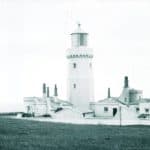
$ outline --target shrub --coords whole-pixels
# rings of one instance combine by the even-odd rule
[[[43,117],[53,117],[49,114],[45,114],[43,115],[41,116]]]
[[[32,113],[24,113],[23,112],[22,117],[34,117],[34,114]]]

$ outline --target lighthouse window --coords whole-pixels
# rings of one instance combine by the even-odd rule
[[[73,88],[76,88],[76,84],[73,84]]]
[[[84,34],[80,34],[80,44],[81,46],[84,45]]]
[[[76,68],[77,64],[76,66],[76,63],[73,63],[73,68]]]

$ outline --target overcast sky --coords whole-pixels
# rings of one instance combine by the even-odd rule
[[[42,96],[42,83],[45,82],[50,86],[50,94],[53,95],[53,87],[56,82],[58,86],[58,93],[60,98],[66,99],[66,90],[67,68],[66,50],[70,47],[70,33],[76,28],[77,22],[80,22],[84,30],[89,33],[89,47],[94,49],[94,58],[93,62],[94,67],[95,93],[95,101],[105,98],[107,94],[107,88],[110,87],[112,96],[119,96],[123,86],[123,79],[125,75],[129,75],[130,87],[131,87],[143,90],[144,97],[150,97],[150,1],[138,0],[114,0],[113,2],[109,0],[36,0],[0,0],[0,82],[0,111],[23,111],[23,97],[28,96]]]

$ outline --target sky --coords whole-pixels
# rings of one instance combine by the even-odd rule
[[[143,97],[150,97],[150,14],[150,1],[142,0],[90,0],[8,0],[0,0],[0,92],[0,112],[9,111],[24,111],[23,97],[34,96],[42,96],[42,83],[46,83],[50,88],[50,95],[53,95],[54,84],[57,84],[58,90],[59,98],[67,100],[66,90],[67,84],[67,67],[66,50],[71,47],[71,40],[70,35],[76,28],[78,22],[80,22],[83,30],[89,33],[89,47],[93,49],[94,53],[93,64],[95,97],[95,101],[105,98],[107,95],[107,88],[110,87],[112,96],[119,96],[122,90],[124,76],[128,75],[130,87],[143,90]]]

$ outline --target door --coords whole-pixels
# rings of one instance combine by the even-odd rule
[[[115,116],[117,112],[117,108],[113,108],[113,116]]]

